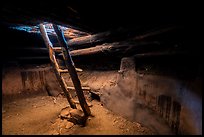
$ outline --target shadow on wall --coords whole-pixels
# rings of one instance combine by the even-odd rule
[[[139,74],[135,72],[135,66],[133,58],[123,58],[121,62],[121,67],[118,74],[117,83],[115,86],[107,86],[103,88],[101,99],[105,106],[110,109],[114,112],[122,115],[132,121],[136,121],[148,127],[153,130],[157,134],[162,134],[166,135],[171,134],[202,134],[202,97],[196,96],[195,91],[187,90],[189,84],[185,85],[180,83],[181,81],[167,77],[155,75],[149,75]],[[196,81],[192,81],[191,85],[192,84],[196,84]],[[198,91],[202,89],[197,88]]]
[[[62,92],[63,92],[57,80],[51,67],[49,66],[43,67],[37,66],[33,66],[29,68],[21,68],[18,66],[12,65],[14,66],[3,68],[2,87],[2,94],[5,95],[11,95],[31,93],[43,92],[47,92],[48,94],[49,95],[56,96]]]

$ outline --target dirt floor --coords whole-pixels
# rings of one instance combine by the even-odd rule
[[[10,98],[6,97],[3,98],[2,112],[2,134],[5,135],[60,135],[79,135],[77,134],[84,135],[122,135],[150,135],[155,134],[154,132],[138,123],[129,121],[122,117],[113,113],[105,108],[103,106],[99,101],[93,100],[89,102],[92,106],[90,108],[93,115],[88,118],[86,122],[86,126],[82,126],[74,124],[64,119],[63,121],[59,116],[62,109],[68,106],[66,98],[61,95],[57,97],[49,96],[45,93],[39,93],[41,94],[30,95],[15,97]]]

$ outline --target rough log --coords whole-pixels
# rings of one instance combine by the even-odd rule
[[[93,46],[100,43],[101,44],[103,42],[110,42],[112,41],[121,39],[122,37],[125,38],[125,35],[127,38],[127,35],[124,34],[126,32],[127,34],[127,30],[123,29],[118,29],[115,31],[109,31],[96,34],[92,35],[85,36],[72,39],[67,41],[68,45],[73,48],[83,48],[89,46]],[[124,36],[119,36],[123,34]]]
[[[70,55],[73,56],[89,55],[101,53],[105,53],[117,52],[126,53],[130,51],[131,51],[131,49],[137,50],[138,48],[138,52],[137,53],[141,51],[141,49],[144,49],[149,50],[145,48],[156,48],[161,45],[160,43],[155,41],[151,42],[145,42],[139,41],[141,42],[131,41],[123,41],[121,42],[107,43],[100,45],[98,45],[94,47],[79,49],[74,50],[70,51]],[[28,49],[31,50],[36,50],[36,52],[44,54],[48,52],[47,48],[41,48],[37,49],[33,48]],[[62,55],[62,51],[58,51],[62,49],[60,48],[55,48],[54,50],[58,52],[61,57]],[[81,71],[80,69],[77,71]]]
[[[76,50],[71,51],[70,54],[72,56],[89,55],[95,54],[102,53],[106,54],[111,52],[112,53],[116,52],[125,53],[129,52],[129,51],[143,48],[148,47],[155,47],[160,45],[160,43],[158,42],[131,42],[125,41],[123,42],[108,43],[101,45],[99,45],[94,47],[82,49]]]
[[[64,34],[65,38],[69,39],[78,38],[76,37],[81,37],[89,35],[88,33],[77,30],[70,28],[68,28],[68,29],[64,31]]]
[[[114,32],[112,32],[110,31],[87,36],[75,38],[67,42],[70,48],[71,46],[72,48],[70,54],[73,56],[77,56],[81,54],[81,52],[84,56],[84,54],[88,55],[89,54],[88,52],[90,51],[90,54],[94,54],[104,50],[108,48],[109,47],[104,48],[101,46],[105,45],[98,44],[96,43],[106,42],[112,38],[112,41],[114,36],[116,40],[117,39],[121,37],[120,36],[122,36],[122,34],[126,34],[125,32],[128,30],[119,30]],[[175,29],[177,27],[167,27],[169,28],[160,29],[149,31],[140,35],[135,36],[131,38],[127,39],[127,43],[129,43],[129,41],[141,42],[145,40],[146,38],[150,38],[166,33]],[[36,55],[42,54],[43,55],[47,53],[48,52],[47,48],[25,48],[23,49],[19,49],[20,50],[25,50],[26,53],[31,52],[31,51]],[[61,46],[60,48],[58,43],[54,45],[59,47],[53,47],[54,51],[58,53],[62,52]],[[119,42],[119,44],[115,44],[116,42],[115,43],[105,44],[106,45],[111,45],[111,46],[123,44],[126,42]],[[118,32],[117,36],[119,36],[119,37],[116,38],[116,32]],[[88,43],[88,48],[91,48],[90,49],[87,49],[87,45]],[[156,39],[154,39],[158,41],[160,40]],[[92,48],[89,47],[93,47],[94,48]],[[15,49],[15,50],[19,50],[17,49]],[[133,29],[132,31],[134,32]],[[124,44],[127,45],[129,44]],[[134,34],[133,32],[132,34]],[[121,40],[123,39],[119,39]]]
[[[54,25],[53,26],[55,31],[57,35],[58,40],[62,48],[62,49],[64,56],[63,56],[65,61],[65,65],[67,66],[69,73],[75,88],[80,104],[81,107],[86,117],[87,116],[91,115],[91,113],[90,108],[89,108],[85,98],[83,92],[81,85],[81,83],[78,77],[76,70],[74,66],[74,62],[73,62],[69,52],[68,46],[66,41],[65,40],[63,33],[59,27],[60,26]]]
[[[177,27],[168,27],[163,29],[153,30],[146,32],[142,34],[137,34],[136,30],[119,29],[115,31],[109,31],[87,36],[75,38],[67,41],[69,46],[74,49],[85,48],[94,46],[98,44],[101,44],[105,42],[112,42],[117,40],[121,40],[120,41],[125,39],[134,40],[143,40],[143,39],[155,36],[171,31],[175,29]]]

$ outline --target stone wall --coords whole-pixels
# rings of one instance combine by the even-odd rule
[[[48,66],[44,67],[40,66],[35,66],[24,68],[17,66],[13,66],[9,67],[3,68],[2,77],[2,94],[5,95],[12,95],[24,93],[44,92],[46,92],[50,94],[55,96],[59,94],[61,92],[63,92],[60,87],[52,68]]]
[[[121,62],[120,71],[84,71],[79,73],[79,77],[83,86],[88,86],[93,90],[100,92],[100,99],[102,104],[110,110],[123,116],[132,121],[136,121],[148,127],[159,134],[202,134],[202,80],[198,77],[182,80],[175,77],[170,77],[169,75],[149,74],[142,73],[135,71],[135,66],[136,66],[134,58],[123,58]],[[55,96],[59,94],[62,90],[51,67],[47,66],[43,67],[36,66],[28,68],[17,67],[9,67],[3,68],[2,77],[2,95],[12,95],[21,93],[38,92],[46,92]],[[66,81],[71,82],[69,76]]]
[[[101,99],[103,103],[106,107],[110,109],[114,112],[122,115],[130,120],[139,122],[150,128],[159,134],[202,134],[202,97],[196,93],[201,93],[201,81],[199,78],[183,81],[173,78],[166,76],[146,74],[142,74],[136,73],[135,68],[135,63],[134,58],[123,58],[121,62],[121,66],[118,75],[116,85],[112,86],[107,86],[103,89]]]

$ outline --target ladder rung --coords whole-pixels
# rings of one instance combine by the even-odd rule
[[[82,87],[82,90],[91,90],[90,87]],[[67,89],[74,90],[75,90],[75,88],[70,86],[67,86]]]
[[[68,69],[59,69],[57,70],[61,73],[67,73],[68,71]],[[84,71],[82,69],[78,68],[76,68],[76,71],[80,72]]]
[[[67,73],[69,71],[66,69],[62,70],[64,69],[59,69],[57,70],[61,73]]]
[[[62,52],[62,48],[60,47],[53,47],[53,50],[56,52]]]
[[[80,72],[84,71],[82,69],[78,68],[76,68],[76,71]]]

